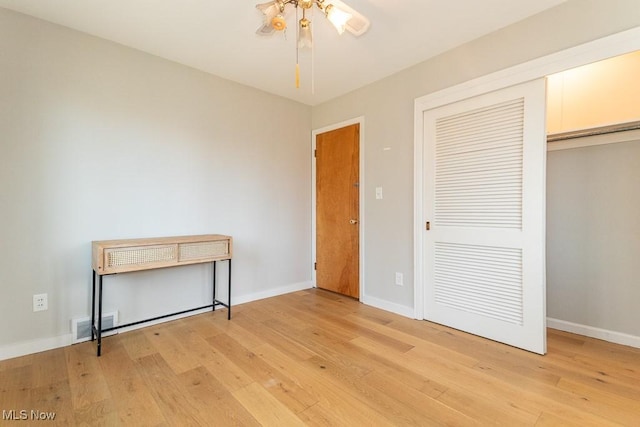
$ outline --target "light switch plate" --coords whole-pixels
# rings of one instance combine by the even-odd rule
[[[383,199],[382,187],[376,187],[376,199],[381,200],[379,199]]]

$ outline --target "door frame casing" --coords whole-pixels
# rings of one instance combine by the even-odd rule
[[[632,29],[608,36],[567,49],[502,70],[417,98],[414,103],[414,318],[424,320],[424,253],[423,249],[424,211],[424,167],[423,163],[424,149],[424,127],[423,112],[448,104],[550,75],[559,72],[616,56],[640,50],[640,26]]]
[[[359,219],[359,234],[358,238],[359,246],[359,252],[358,256],[359,260],[358,276],[359,284],[359,299],[361,302],[365,294],[364,275],[365,256],[364,239],[365,220],[364,181],[364,127],[365,123],[364,116],[354,118],[320,128],[312,130],[311,141],[312,184],[311,192],[312,196],[312,213],[311,260],[310,264],[313,288],[317,287],[316,278],[316,272],[314,265],[316,258],[316,181],[316,159],[315,155],[317,135],[352,125],[359,124],[359,176],[358,180],[359,184]]]

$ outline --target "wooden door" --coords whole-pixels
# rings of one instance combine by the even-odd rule
[[[328,290],[359,299],[359,127],[359,123],[316,135],[316,287]]]
[[[425,166],[424,198],[425,226],[424,250],[425,258],[425,317],[429,320],[542,354],[546,353],[545,258],[545,171],[546,149],[545,118],[545,80],[537,80],[447,105],[424,112]]]

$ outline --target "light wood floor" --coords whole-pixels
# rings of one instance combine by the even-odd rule
[[[293,426],[298,425],[356,426],[409,425],[574,425],[579,426],[640,425],[640,350],[552,330],[548,331],[548,355],[543,357],[423,321],[415,321],[359,304],[353,300],[316,289],[236,306],[231,322],[226,320],[226,310],[200,315],[105,338],[102,357],[96,358],[94,343],[86,343],[0,362],[0,410],[54,411],[59,425],[201,425],[206,426],[251,425]],[[16,421],[0,421],[0,425],[27,425]]]

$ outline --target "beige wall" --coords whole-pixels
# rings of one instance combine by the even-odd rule
[[[364,116],[365,120],[365,200],[365,273],[366,291],[369,296],[399,307],[413,308],[413,155],[414,133],[413,124],[414,100],[419,97],[514,65],[640,25],[640,5],[637,0],[571,0],[557,7],[479,39],[335,100],[313,108],[313,128],[317,129],[353,117]],[[403,272],[406,285],[401,288],[394,285],[394,272]],[[384,187],[384,200],[375,200],[375,187]],[[560,319],[571,320],[570,313],[560,312],[553,314]]]
[[[311,108],[252,89],[131,49],[0,8],[0,311],[0,358],[16,346],[28,350],[44,343],[63,344],[70,332],[70,319],[90,314],[90,241],[104,239],[214,233],[231,234],[235,240],[233,298],[244,301],[310,283],[310,148]],[[105,279],[105,310],[119,309],[122,322],[205,304],[210,295],[210,266],[194,266],[112,276]],[[49,293],[49,311],[32,313],[32,294]]]
[[[640,120],[640,52],[631,53],[552,75],[548,77],[548,88],[547,95],[548,113],[547,130],[551,134]]]

